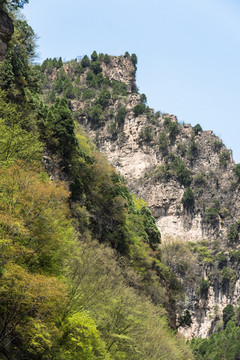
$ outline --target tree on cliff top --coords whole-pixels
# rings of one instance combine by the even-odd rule
[[[29,0],[0,0],[0,9],[3,10],[10,9],[23,8],[25,4],[29,2]]]

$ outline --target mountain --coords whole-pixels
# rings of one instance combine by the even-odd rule
[[[137,59],[135,55],[110,56],[93,52],[91,60],[84,56],[81,61],[74,60],[63,65],[61,69],[51,69],[52,60],[47,59],[42,66],[44,76],[45,98],[49,101],[56,96],[66,96],[77,121],[95,142],[100,150],[125,180],[133,194],[144,199],[155,218],[162,237],[162,245],[163,259],[181,281],[186,298],[178,303],[178,315],[181,320],[186,312],[191,315],[191,326],[180,326],[179,330],[188,338],[201,336],[206,338],[220,325],[224,308],[230,304],[237,308],[239,293],[239,223],[240,210],[239,193],[239,167],[233,162],[232,153],[212,131],[203,131],[199,124],[193,127],[189,124],[179,123],[176,116],[155,111],[146,105],[146,95],[138,93],[135,76]]]
[[[137,360],[166,358],[174,360],[193,359],[192,351],[182,335],[176,333],[176,303],[183,295],[179,280],[167,265],[162,261],[160,248],[161,236],[151,212],[144,201],[132,194],[119,174],[107,161],[74,118],[70,98],[75,90],[69,76],[72,69],[60,59],[47,60],[44,64],[34,66],[31,62],[35,50],[34,33],[30,26],[12,10],[15,30],[4,59],[0,64],[0,250],[0,358],[11,360],[54,360],[84,359],[88,360],[127,359]],[[109,100],[109,91],[105,88],[98,96],[99,103],[89,109],[91,116],[103,118],[101,112]],[[92,61],[91,66],[94,72],[86,77],[86,81],[93,80],[96,86],[108,82],[102,75],[98,61]],[[116,94],[128,92],[125,85],[113,79]],[[4,1],[1,5],[20,7],[25,1]],[[85,88],[85,95],[88,99],[92,89]],[[109,63],[109,56],[104,56],[105,63]],[[134,81],[128,91],[134,91]],[[90,60],[85,58],[85,68]],[[120,110],[120,120],[125,111]],[[56,89],[50,89],[54,81]],[[131,61],[137,61],[133,55]],[[42,86],[46,91],[42,95]],[[63,97],[61,87],[65,93]]]

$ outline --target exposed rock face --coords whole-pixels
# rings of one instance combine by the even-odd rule
[[[137,104],[142,104],[141,95],[136,92],[134,69],[130,57],[120,57],[112,57],[109,64],[101,64],[104,76],[127,84],[128,94],[110,99],[104,114],[104,120],[96,122],[89,115],[89,111],[96,103],[96,98],[82,101],[82,97],[72,100],[72,107],[78,119],[90,136],[97,144],[100,151],[106,154],[109,161],[120,173],[125,179],[131,191],[136,195],[143,198],[147,203],[155,217],[161,233],[163,242],[167,243],[174,238],[184,243],[192,241],[201,245],[204,239],[213,247],[210,261],[206,255],[204,260],[201,254],[204,249],[199,250],[199,257],[195,256],[196,267],[193,281],[188,283],[184,277],[184,272],[176,272],[183,285],[187,297],[181,305],[181,309],[188,309],[192,317],[192,326],[178,328],[186,337],[199,336],[206,337],[213,331],[217,321],[221,318],[223,308],[230,303],[236,306],[240,291],[240,275],[238,269],[240,258],[233,263],[231,250],[238,250],[239,242],[231,243],[228,235],[230,227],[240,219],[240,179],[236,177],[234,170],[235,166],[231,151],[225,148],[221,140],[210,131],[204,131],[194,128],[188,124],[179,124],[175,115],[155,113],[152,109],[146,108],[142,114],[137,114],[134,108]],[[210,283],[203,297],[199,289],[201,277]],[[190,185],[195,199],[184,203],[184,197]],[[124,120],[116,121],[116,114],[124,106],[126,114]],[[79,76],[82,88],[86,89],[86,75],[89,68]],[[216,257],[221,251],[226,258],[226,263],[222,266]],[[70,66],[65,65],[64,70],[74,76]],[[214,244],[218,242],[217,249]],[[98,96],[98,90],[94,90]]]
[[[12,21],[10,18],[4,11],[0,10],[0,61],[3,61],[4,59],[7,48],[8,42],[9,42],[14,31],[14,29]]]

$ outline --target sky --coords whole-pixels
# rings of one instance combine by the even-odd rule
[[[225,145],[233,151],[234,160],[240,163],[240,0],[234,0],[84,0],[30,0],[25,6],[23,12],[38,37],[38,62],[42,62],[45,58],[61,57],[66,61],[86,54],[90,56],[94,50],[111,55],[123,55],[126,51],[137,54],[138,60],[137,83],[140,93],[146,93],[149,108],[176,115],[179,121],[195,125],[199,123],[204,130],[211,130],[222,139]]]

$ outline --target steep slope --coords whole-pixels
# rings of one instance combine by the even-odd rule
[[[6,53],[8,43],[10,40],[14,30],[13,27],[13,23],[10,17],[0,8],[0,60],[1,62],[4,58]]]
[[[179,124],[175,115],[158,113],[146,106],[146,95],[138,93],[135,82],[136,56],[127,54],[120,57],[112,57],[94,52],[90,60],[85,56],[79,63],[77,60],[56,66],[57,60],[46,60],[42,66],[45,95],[49,101],[54,101],[56,96],[64,96],[68,98],[77,120],[85,129],[111,163],[125,179],[132,192],[146,201],[156,219],[164,243],[163,250],[163,257],[181,280],[186,294],[186,300],[179,305],[180,321],[188,310],[192,321],[188,328],[184,322],[179,321],[180,329],[187,337],[196,336],[207,336],[219,323],[223,309],[230,303],[236,307],[239,293],[238,256],[239,228],[238,220],[240,215],[239,190],[239,172],[233,161],[231,151],[226,149],[222,141],[210,131],[202,131],[200,125]],[[166,255],[178,242],[183,251],[178,259]],[[184,258],[184,253],[192,259]],[[196,246],[190,242],[197,242]]]

